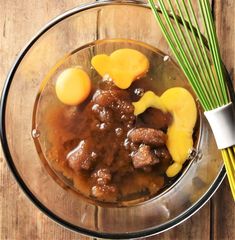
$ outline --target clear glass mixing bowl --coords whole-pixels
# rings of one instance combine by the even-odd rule
[[[175,226],[189,217],[205,204],[215,191],[223,180],[225,173],[220,155],[216,148],[214,139],[205,118],[201,115],[201,124],[200,141],[198,145],[198,154],[176,184],[159,196],[143,203],[126,207],[99,206],[80,197],[63,184],[60,180],[53,176],[53,172],[43,164],[37,152],[31,135],[34,104],[42,80],[56,63],[75,49],[94,41],[109,38],[131,39],[144,42],[157,48],[171,57],[171,53],[149,8],[145,3],[134,1],[100,1],[73,9],[61,15],[50,22],[35,36],[21,53],[10,71],[3,91],[1,103],[1,137],[3,149],[10,168],[19,184],[34,204],[55,221],[72,230],[85,234],[98,237],[116,239],[127,239],[159,233]]]

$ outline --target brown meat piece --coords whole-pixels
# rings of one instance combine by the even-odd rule
[[[93,96],[93,99],[92,99],[95,104],[97,104],[102,107],[111,107],[111,106],[116,100],[116,98],[111,94],[111,90],[106,91],[98,90],[97,90]]]
[[[117,88],[113,81],[107,73],[103,78],[102,81],[98,82],[98,88],[102,90],[110,90],[116,88]]]
[[[97,155],[96,153],[92,151],[92,148],[88,140],[83,140],[81,141],[80,141],[79,145],[67,155],[68,165],[76,172],[77,172],[83,169],[84,170],[91,170],[93,165],[93,163]]]
[[[99,169],[95,171],[92,175],[93,179],[94,178],[98,185],[106,185],[110,182],[112,177],[109,169],[105,168],[101,168],[103,169]]]
[[[107,145],[103,145],[101,149],[100,150],[102,154],[103,158],[103,162],[104,162],[106,166],[110,166],[113,164],[113,160],[114,161],[117,154],[120,149],[118,145],[118,142],[114,140],[116,140],[117,139],[112,139],[112,134],[111,137],[107,138],[110,140],[108,140],[109,144],[107,147]]]
[[[122,90],[118,88],[114,88],[110,90],[110,94],[116,99],[118,99],[124,101],[130,101],[130,97],[128,92],[126,90]]]
[[[95,115],[100,122],[104,123],[108,123],[112,122],[113,116],[112,111],[109,109],[104,108],[97,104],[95,104],[92,106],[92,110],[95,114]]]
[[[129,131],[128,138],[134,143],[143,143],[148,145],[157,146],[164,146],[166,142],[167,138],[166,134],[160,130],[158,130],[150,128],[139,128],[135,129],[130,132]]]
[[[96,105],[97,104],[102,107],[108,107],[114,109],[119,110],[121,114],[133,114],[134,110],[134,106],[133,106],[129,97],[129,94],[124,90],[116,89],[112,89],[114,90],[100,90],[96,91],[93,97],[93,101]]]
[[[99,186],[101,185],[96,185],[92,187],[91,192],[92,196],[93,196],[100,200],[114,200],[116,198],[117,192],[117,187],[113,185],[105,185]]]
[[[134,155],[133,153],[132,160],[133,164],[135,168],[145,168],[145,167],[154,165],[159,162],[159,160],[156,156],[151,150],[149,146],[145,145],[141,145],[138,150]]]
[[[92,110],[96,115],[97,118],[102,122],[106,123],[107,125],[111,125],[114,121],[118,122],[119,120],[120,124],[125,124],[125,126],[129,129],[133,128],[136,117],[134,115],[134,107],[131,101],[131,99],[127,91],[126,90],[122,90],[115,88],[111,88],[113,89],[105,90],[97,90],[94,95],[92,101],[94,105],[93,104]]]
[[[120,112],[122,114],[130,114],[132,115],[134,111],[134,107],[131,102],[125,101],[117,101],[117,105],[116,107]]]

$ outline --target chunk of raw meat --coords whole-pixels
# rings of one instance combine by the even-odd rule
[[[166,134],[163,131],[154,129],[152,128],[139,128],[135,129],[130,132],[129,131],[128,138],[134,143],[142,143],[147,145],[156,146],[164,146],[166,142],[167,138]]]
[[[95,104],[94,104],[92,108],[92,110],[95,114],[95,115],[100,122],[109,124],[111,121],[112,123],[113,115],[111,110],[104,107],[99,106],[101,105]]]
[[[150,147],[146,145],[140,145],[140,146],[137,152],[133,154],[132,159],[133,164],[135,168],[145,168],[156,164],[160,161],[159,160],[153,152],[152,152]]]
[[[99,199],[100,200],[104,200],[116,198],[117,193],[117,189],[116,186],[112,185],[105,185],[99,186],[101,185],[96,185],[92,187],[91,192],[92,196],[93,196]]]
[[[88,140],[82,140],[76,148],[70,152],[67,156],[68,163],[70,167],[71,168],[76,172],[80,171],[81,169],[86,170],[91,170],[93,165],[93,163],[97,155],[96,153],[92,151],[91,145],[90,145]]]
[[[99,169],[95,171],[92,175],[93,178],[95,178],[95,182],[96,181],[98,185],[106,185],[110,182],[112,177],[109,169],[105,168],[101,168],[103,169]]]
[[[114,110],[118,110],[121,114],[133,114],[134,110],[134,107],[130,101],[128,93],[123,90],[120,90],[115,89],[111,90],[97,90],[93,97],[93,102],[101,107],[106,107],[110,108]]]

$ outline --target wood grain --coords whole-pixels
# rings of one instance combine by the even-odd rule
[[[48,240],[73,240],[78,239],[85,240],[91,239],[68,230],[58,225],[43,214],[30,202],[19,188],[8,168],[4,159],[1,150],[0,155],[0,240],[19,240],[23,239]],[[20,50],[31,37],[47,22],[52,18],[69,9],[88,1],[76,0],[52,0],[48,1],[44,0],[39,1],[35,0],[24,0],[20,1],[14,0],[0,0],[0,9],[2,10],[0,16],[0,88],[1,90],[8,71],[12,63]],[[206,204],[203,208],[187,221],[171,230],[160,235],[148,238],[149,240],[160,239],[177,239],[181,240],[188,239],[197,240],[201,239],[205,240],[214,239],[218,240],[225,239],[235,239],[235,233],[234,229],[235,219],[235,212],[227,181],[225,181],[210,202]],[[213,6],[222,53],[223,59],[233,80],[234,78],[234,67],[235,63],[234,52],[234,35],[235,31],[234,26],[234,15],[235,1],[231,0],[227,0],[223,1],[215,0]]]

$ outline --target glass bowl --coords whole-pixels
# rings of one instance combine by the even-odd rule
[[[6,159],[17,181],[31,201],[40,209],[51,218],[62,225],[72,230],[92,236],[113,239],[127,239],[141,237],[160,233],[182,222],[192,215],[206,203],[221,183],[225,175],[225,171],[211,131],[203,115],[200,115],[200,139],[198,143],[195,156],[175,184],[158,196],[140,204],[123,207],[96,204],[80,197],[66,185],[58,179],[48,166],[43,164],[37,151],[32,136],[32,119],[35,101],[43,79],[58,62],[73,51],[96,40],[120,38],[118,39],[130,39],[146,43],[160,50],[172,58],[171,53],[149,8],[144,2],[130,1],[101,1],[72,9],[56,18],[49,23],[34,37],[20,54],[9,74],[2,94],[1,105],[1,140]]]

